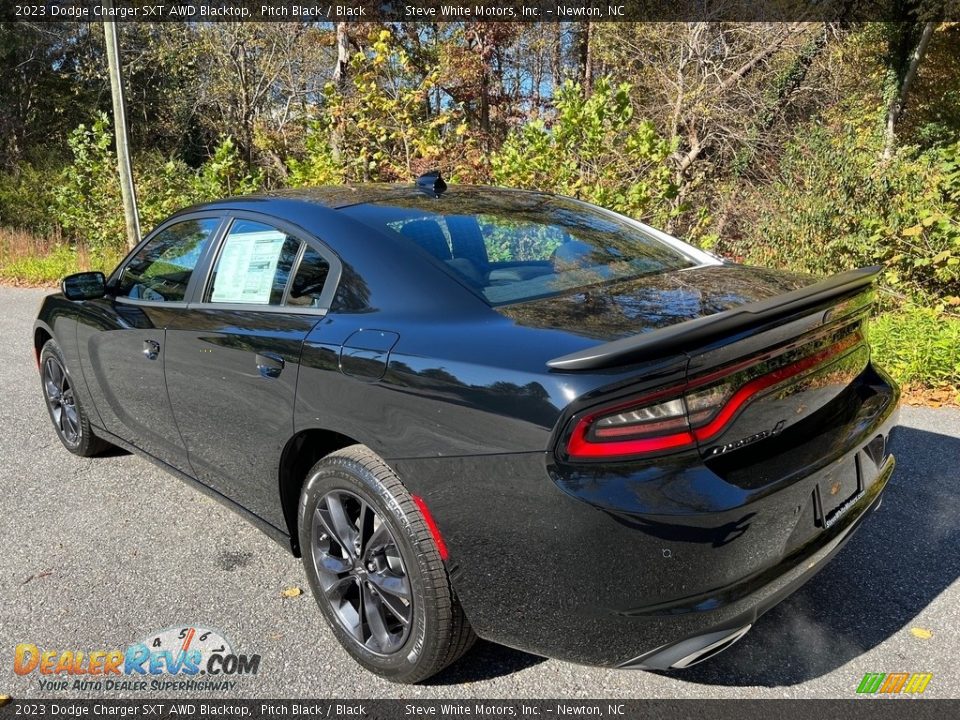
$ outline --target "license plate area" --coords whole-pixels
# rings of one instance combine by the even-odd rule
[[[865,494],[864,480],[860,465],[860,452],[832,468],[820,479],[814,491],[815,522],[818,527],[828,529],[853,507]]]

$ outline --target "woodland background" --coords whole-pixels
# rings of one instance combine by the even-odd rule
[[[900,380],[934,402],[957,401],[960,366],[960,23],[602,23],[119,24],[138,203],[144,232],[171,212],[196,201],[268,188],[367,181],[406,182],[430,168],[457,182],[535,188],[580,197],[644,220],[701,247],[736,260],[819,274],[877,263],[885,265],[880,314],[871,329],[875,351]],[[45,284],[80,268],[111,269],[127,249],[110,118],[110,98],[102,25],[66,22],[57,24],[0,23],[0,281]]]

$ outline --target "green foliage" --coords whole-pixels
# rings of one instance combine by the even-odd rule
[[[755,263],[821,274],[826,274],[864,265],[881,264],[885,266],[884,282],[890,287],[926,301],[960,296],[960,143],[921,151],[903,147],[890,161],[880,162],[880,137],[866,117],[861,125],[847,123],[831,128],[810,126],[788,147],[773,184],[756,187],[741,207],[740,234],[722,248]]]
[[[242,159],[232,137],[226,136],[217,145],[211,157],[204,162],[192,184],[191,193],[197,201],[213,199],[229,195],[242,195],[254,192],[263,185],[263,170],[258,170],[251,173]]]
[[[555,101],[556,117],[550,126],[540,120],[528,123],[507,137],[501,149],[491,157],[492,179],[496,184],[554,192],[587,200],[634,217],[641,217],[663,224],[673,211],[672,202],[678,191],[673,181],[674,173],[668,161],[675,147],[660,135],[650,121],[635,119],[630,100],[630,85],[624,83],[614,88],[608,77],[597,82],[592,94],[586,97],[579,86],[569,81],[560,88]]]
[[[428,117],[426,107],[440,71],[437,67],[420,77],[413,72],[410,56],[389,30],[380,30],[371,36],[372,43],[367,51],[355,53],[349,64],[347,87],[340,90],[332,81],[324,87],[324,102],[319,119],[313,122],[307,137],[305,158],[287,163],[291,171],[289,180],[293,185],[330,184],[348,181],[406,181],[428,168],[449,164],[463,127],[459,122],[460,114],[456,107],[440,108]]]
[[[870,329],[870,339],[874,358],[880,366],[888,371],[901,383],[908,386],[934,388],[947,386],[960,387],[960,317],[944,314],[932,309],[906,306],[899,310],[882,314],[873,320]]]
[[[322,118],[311,122],[305,141],[305,151],[302,158],[292,158],[288,160],[289,173],[288,184],[295,187],[332,185],[344,183],[346,176],[344,165],[335,158],[331,145],[332,122],[327,115]]]
[[[117,171],[116,156],[112,148],[113,138],[108,118],[101,112],[90,127],[82,124],[70,135],[69,143],[74,161],[65,167],[53,193],[52,209],[66,237],[80,242],[96,251],[123,246],[125,235],[124,214]],[[248,174],[230,137],[222,140],[206,163],[198,170],[193,170],[182,161],[166,159],[156,152],[143,153],[134,159],[133,165],[141,227],[146,232],[174,212],[194,203],[229,195],[252,192],[260,186],[261,174]]]
[[[65,167],[61,180],[54,191],[53,209],[66,236],[84,240],[94,247],[104,247],[123,243],[124,229],[124,218],[115,156],[111,149],[112,137],[107,116],[99,112],[91,127],[81,124],[70,135],[68,142],[74,161]]]
[[[53,200],[53,191],[58,184],[53,181],[59,170],[24,162],[16,173],[0,174],[0,226],[27,229],[44,234],[54,231],[57,223],[51,211]]]

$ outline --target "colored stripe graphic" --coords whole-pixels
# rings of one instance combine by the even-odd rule
[[[866,673],[856,691],[858,693],[876,693],[885,677],[885,673]]]
[[[855,691],[860,694],[873,694],[877,693],[892,694],[906,693],[913,694],[923,693],[932,678],[932,673],[866,673]]]
[[[918,694],[924,691],[932,678],[932,673],[914,673],[904,689],[903,692],[908,693],[913,693]]]
[[[887,675],[886,679],[880,689],[880,693],[899,693],[909,677],[909,673],[892,673]]]

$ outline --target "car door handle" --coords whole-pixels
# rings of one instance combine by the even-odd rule
[[[143,353],[147,360],[154,360],[158,357],[160,349],[160,345],[157,341],[151,340],[145,340],[143,343]]]
[[[259,353],[255,355],[257,368],[262,377],[275,378],[279,376],[285,366],[285,362],[282,357],[274,353]]]

